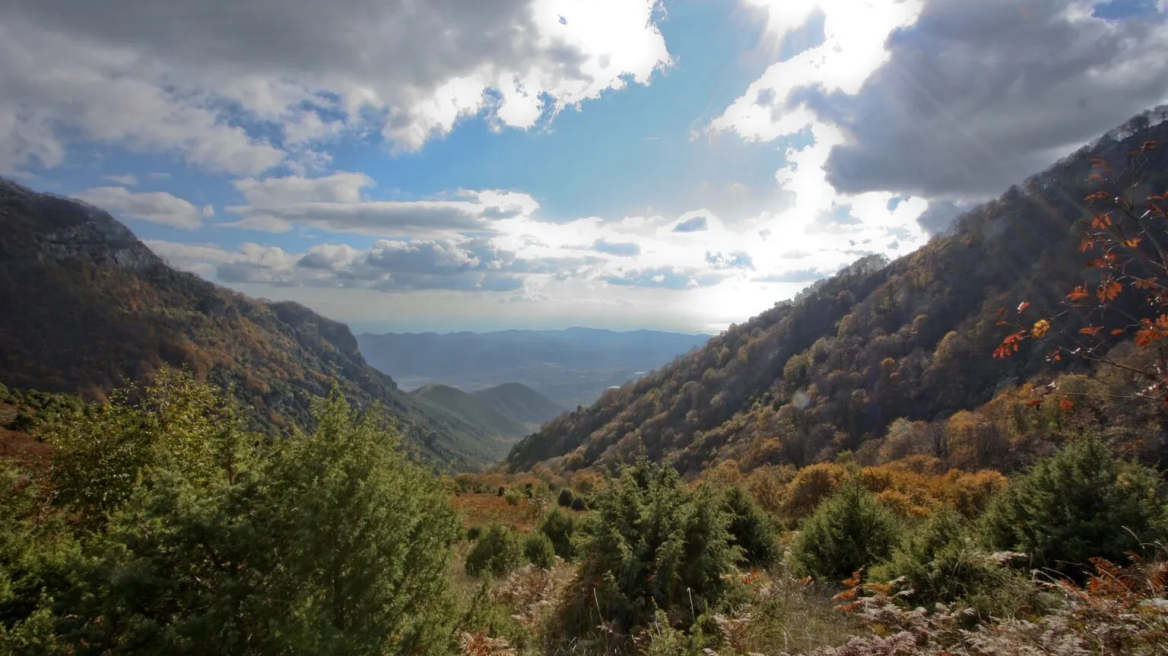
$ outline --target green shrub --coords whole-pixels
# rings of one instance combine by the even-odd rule
[[[473,576],[480,576],[487,573],[497,576],[502,576],[522,563],[523,553],[518,539],[513,530],[500,524],[492,524],[477,541],[466,558],[465,565],[467,573]]]
[[[877,502],[857,481],[852,480],[844,484],[836,493],[821,504],[814,514],[805,521],[794,548],[795,564],[802,570],[821,579],[838,581],[846,578],[859,569],[870,566],[889,557],[898,538],[898,527],[892,514]]]
[[[724,509],[731,517],[728,529],[733,541],[743,551],[739,564],[765,568],[773,562],[778,554],[774,522],[754,501],[748,493],[739,487],[733,486],[726,490],[724,497]]]
[[[620,631],[627,633],[650,622],[656,609],[679,614],[685,624],[717,605],[731,584],[725,575],[733,572],[741,550],[732,545],[728,527],[731,518],[723,509],[721,496],[706,485],[693,492],[686,487],[672,468],[641,461],[637,465],[624,468],[619,478],[597,495],[579,552],[584,560],[569,590],[562,616],[564,630],[570,636],[586,635],[603,621],[613,622]]]
[[[991,596],[1008,582],[1010,572],[993,561],[971,536],[961,515],[948,506],[935,512],[925,523],[912,533],[895,549],[889,562],[873,569],[873,579],[892,580],[904,576],[906,586],[914,590],[911,600],[912,604],[930,606],[938,601],[948,603],[963,599],[968,601]]]
[[[260,459],[209,460],[210,469],[190,466],[199,459],[158,455],[110,519],[104,541],[76,574],[76,587],[62,603],[68,610],[65,653],[218,654],[411,654],[447,652],[455,619],[448,570],[459,527],[445,490],[429,469],[410,460],[393,429],[370,415],[359,419],[336,392],[317,412],[315,431],[271,444]],[[200,427],[196,421],[167,426],[172,444],[198,454],[185,440],[214,439],[215,433],[186,432],[183,426]],[[190,401],[175,397],[195,390],[171,389],[168,401],[181,408]]]
[[[465,539],[470,542],[474,542],[480,538],[482,531],[481,526],[470,526],[466,531],[465,535]]]
[[[576,496],[572,501],[570,507],[571,510],[581,512],[585,511],[589,508],[587,504],[582,497]]]
[[[508,505],[515,506],[519,504],[523,497],[521,493],[516,489],[512,488],[507,490],[503,496]]]
[[[562,507],[569,508],[575,499],[575,496],[569,488],[563,488],[560,492],[557,498],[557,504]]]
[[[575,559],[576,551],[573,542],[573,536],[576,530],[576,522],[573,517],[557,508],[553,508],[545,517],[538,530],[548,537],[552,544],[556,555],[569,561]]]
[[[1125,562],[1128,553],[1141,550],[1141,543],[1150,543],[1165,536],[1165,508],[1160,477],[1154,470],[1117,459],[1108,446],[1097,438],[1087,437],[1071,443],[1053,457],[1039,462],[1026,474],[1015,479],[991,503],[984,518],[986,536],[993,548],[1026,552],[1036,565],[1079,577],[1091,557],[1101,557],[1117,563]]]
[[[523,536],[523,551],[528,562],[543,569],[551,569],[555,563],[555,551],[551,540],[541,532],[534,532]]]

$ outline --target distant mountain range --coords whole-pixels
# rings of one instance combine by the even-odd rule
[[[102,210],[80,202],[36,192],[0,178],[0,382],[15,388],[74,393],[97,399],[126,380],[147,380],[164,364],[186,368],[232,389],[258,428],[276,431],[312,424],[312,398],[326,395],[335,383],[354,402],[366,408],[378,402],[405,421],[409,440],[435,461],[457,468],[473,467],[499,459],[505,446],[481,429],[398,389],[391,377],[367,365],[349,328],[295,303],[256,300],[169,267],[124,226]]]
[[[411,394],[439,411],[448,413],[457,419],[477,427],[490,437],[509,443],[538,430],[541,425],[563,413],[565,409],[542,396],[527,386],[517,383],[509,383],[473,393],[467,393],[449,386],[433,384],[414,390]]]
[[[359,334],[356,339],[361,352],[372,366],[392,375],[405,388],[442,384],[473,392],[511,382],[522,383],[560,406],[570,408],[590,404],[608,388],[625,384],[669,363],[676,357],[705,344],[710,336],[642,330],[626,332],[584,328],[570,328],[565,330],[513,330],[481,333]]]

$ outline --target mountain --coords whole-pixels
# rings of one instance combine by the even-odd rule
[[[990,357],[1007,330],[999,325],[999,308],[1015,308],[1027,300],[1033,317],[1055,316],[1068,289],[1082,282],[1087,261],[1098,254],[1080,253],[1077,223],[1092,216],[1082,200],[1098,187],[1088,179],[1103,159],[1115,173],[1128,169],[1128,154],[1149,139],[1168,144],[1168,106],[1139,116],[1001,196],[959,217],[948,235],[935,237],[924,248],[891,263],[871,256],[709,341],[708,345],[633,383],[607,392],[592,406],[556,419],[515,446],[505,462],[511,470],[525,470],[543,461],[558,470],[573,470],[617,462],[639,452],[692,473],[731,458],[746,467],[767,463],[810,464],[881,438],[895,418],[936,419],[986,403],[999,390],[1053,370],[1044,353],[1027,347],[1007,361]],[[1141,183],[1131,190],[1139,198],[1168,189],[1168,148],[1147,153]],[[1072,336],[1083,326],[1082,319],[1070,313],[1060,320]],[[1057,365],[1060,372],[1076,366],[1074,361]]]
[[[489,400],[462,391],[445,385],[431,384],[410,393],[440,411],[449,413],[460,420],[477,427],[490,437],[513,441],[531,432],[525,424],[514,420],[500,413]]]
[[[436,414],[397,388],[395,381],[366,363],[348,326],[323,317],[296,303],[259,301],[169,267],[126,228],[104,211],[77,201],[36,192],[0,178],[0,356],[0,382],[15,388],[76,393],[97,399],[126,380],[146,380],[163,365],[189,367],[195,374],[232,388],[257,426],[278,430],[311,424],[312,398],[326,395],[334,384],[362,408],[378,403],[405,421],[408,435],[428,456],[458,468],[472,467],[501,457],[502,447],[475,427],[444,414]]]
[[[522,437],[539,429],[540,425],[562,413],[564,409],[522,384],[509,383],[470,394],[449,386],[436,384],[426,385],[410,393],[439,412],[447,413],[456,419],[478,428],[482,433],[507,443],[512,443]]]
[[[509,383],[475,392],[474,395],[490,402],[496,410],[510,419],[525,425],[538,427],[565,412],[564,408],[548,399],[529,387],[520,383]]]
[[[583,328],[555,331],[513,330],[483,333],[361,334],[357,336],[359,348],[371,365],[392,375],[406,388],[438,383],[473,391],[511,382],[520,382],[562,406],[574,407],[591,403],[606,389],[626,383],[670,362],[677,356],[702,345],[710,338],[705,335],[691,335],[643,330],[624,332]]]

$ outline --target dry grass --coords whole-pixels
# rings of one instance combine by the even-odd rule
[[[522,532],[531,531],[542,518],[547,509],[547,501],[542,499],[522,499],[516,504],[509,503],[506,498],[495,493],[466,493],[451,496],[451,503],[460,514],[464,528],[485,527],[495,523],[504,524]]]

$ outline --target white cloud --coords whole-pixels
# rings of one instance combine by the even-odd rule
[[[123,175],[106,175],[102,178],[108,181],[113,182],[125,187],[130,187],[138,185],[138,179],[136,175],[132,174],[125,174]]]
[[[204,217],[213,216],[214,210],[209,206],[200,208],[185,200],[165,192],[132,192],[122,187],[97,187],[73,194],[77,198],[107,211],[113,214],[154,223],[185,229],[195,229],[201,226]]]
[[[381,131],[398,149],[417,150],[429,139],[449,133],[460,119],[482,114],[495,126],[528,129],[544,118],[631,82],[644,83],[671,59],[655,21],[656,0],[339,0],[326,6],[307,0],[115,0],[97,5],[87,0],[11,0],[0,7],[0,172],[31,166],[55,167],[64,162],[72,133],[85,140],[144,151],[176,153],[196,165],[251,176],[283,163],[300,170],[318,170],[323,157],[318,147],[346,135]],[[273,125],[278,136],[271,141],[251,138],[239,125],[256,121]]]
[[[92,142],[118,145],[140,152],[175,152],[194,164],[231,173],[256,173],[279,163],[284,155],[273,146],[249,138],[242,128],[231,126],[193,90],[178,90],[169,70],[129,47],[96,44],[82,37],[45,30],[0,10],[0,173],[10,173],[32,164],[52,168],[65,162],[68,142],[64,132],[71,131]]]
[[[527,194],[492,190],[459,192],[455,200],[419,200],[405,201],[371,200],[362,191],[373,185],[372,179],[362,173],[338,172],[315,178],[289,176],[260,180],[252,178],[237,180],[234,185],[245,197],[247,204],[227,207],[228,211],[241,218],[231,226],[271,232],[285,232],[296,226],[310,226],[334,232],[348,232],[378,236],[419,236],[493,231],[498,220],[535,212],[539,204]]]
[[[918,246],[924,237],[916,219],[935,231],[970,199],[990,197],[1149,106],[1168,98],[1168,70],[1159,63],[1168,55],[1164,15],[1105,20],[1092,15],[1093,2],[991,0],[980,3],[951,0],[741,0],[768,13],[768,31],[779,40],[812,24],[815,12],[822,12],[824,42],[770,66],[708,129],[733,132],[747,140],[767,142],[810,132],[812,145],[788,151],[791,165],[777,172],[778,187],[794,196],[794,206],[763,222],[763,229],[788,239],[812,231],[858,252],[888,241],[902,248]],[[806,223],[825,214],[846,214],[859,224],[814,226]],[[895,211],[887,209],[892,198],[904,198]],[[936,207],[925,212],[925,198]]]

